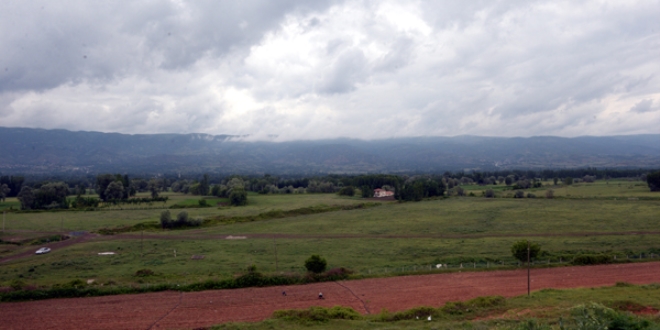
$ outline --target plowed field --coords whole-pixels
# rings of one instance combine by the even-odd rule
[[[305,308],[311,306],[350,306],[363,313],[379,312],[383,308],[396,311],[423,305],[438,306],[448,301],[463,300],[486,295],[512,296],[525,294],[527,289],[526,270],[470,272],[399,277],[313,284],[309,285],[209,291],[188,293],[171,292],[86,298],[62,299],[0,304],[0,329],[188,329],[207,326],[228,321],[258,321],[269,317],[276,309]],[[639,284],[660,282],[660,262],[629,264],[557,268],[532,270],[532,289],[587,287],[612,285],[619,281]],[[323,292],[325,299],[318,300],[318,292]]]

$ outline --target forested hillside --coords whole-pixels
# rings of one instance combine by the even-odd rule
[[[17,128],[0,128],[0,174],[25,173],[81,172],[86,173],[111,172],[150,173],[174,172],[191,173],[199,172],[249,174],[270,173],[291,174],[393,172],[433,172],[471,169],[488,170],[519,168],[525,169],[590,167],[656,167],[660,165],[660,135],[645,135],[563,138],[559,137],[503,138],[469,136],[398,138],[366,141],[349,139],[277,142],[258,141],[249,142],[240,137],[227,135],[177,134],[127,135],[127,134]]]

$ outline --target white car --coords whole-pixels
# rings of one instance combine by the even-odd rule
[[[51,251],[51,249],[47,247],[43,247],[39,249],[34,253],[39,254],[43,254],[47,253]]]

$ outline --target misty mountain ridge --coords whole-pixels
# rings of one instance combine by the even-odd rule
[[[376,140],[362,140],[345,138],[275,142],[271,141],[251,141],[248,136],[199,134],[130,134],[0,127],[0,172],[4,174],[78,172],[88,173],[111,172],[133,173],[204,172],[227,174],[259,174],[374,173],[435,172],[465,170],[478,170],[595,167],[660,167],[660,134],[565,138],[549,136],[503,138],[474,136],[389,138]]]

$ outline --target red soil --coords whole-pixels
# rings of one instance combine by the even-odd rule
[[[174,329],[202,327],[230,321],[256,321],[266,319],[277,309],[306,308],[310,306],[350,306],[362,313],[376,313],[385,308],[391,311],[403,310],[422,305],[439,306],[448,301],[465,300],[480,296],[492,295],[513,296],[525,294],[527,289],[526,270],[472,272],[398,277],[312,284],[308,285],[281,287],[253,288],[185,293],[169,292],[101,297],[49,300],[0,304],[0,327],[4,329],[70,329],[74,328],[97,329]],[[639,284],[660,282],[660,262],[557,268],[532,270],[532,289],[587,287],[611,285],[621,281]],[[323,292],[324,300],[318,300],[318,292]],[[281,291],[286,291],[287,295],[283,296]]]

